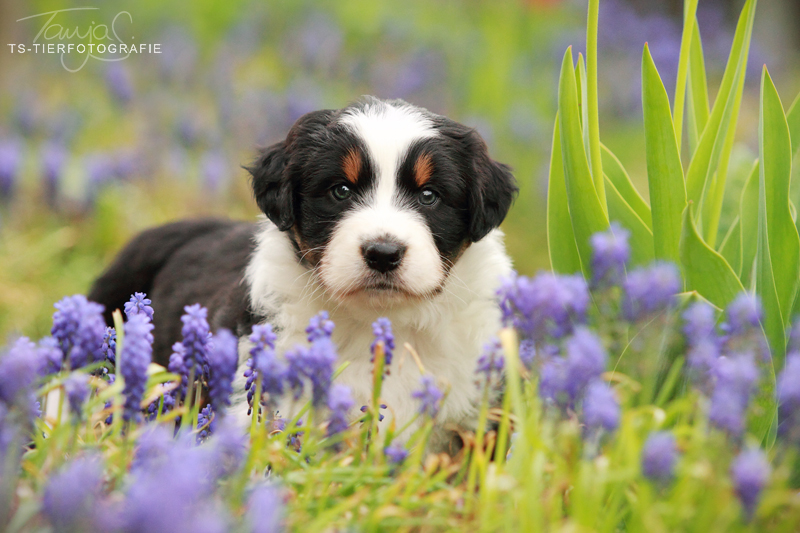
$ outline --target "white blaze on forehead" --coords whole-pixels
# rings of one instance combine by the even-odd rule
[[[362,140],[368,149],[370,157],[376,166],[376,202],[382,204],[391,201],[394,194],[397,170],[402,158],[412,143],[418,140],[436,136],[436,131],[432,122],[419,110],[409,105],[396,105],[380,102],[371,102],[362,108],[346,112],[340,120],[351,128]]]

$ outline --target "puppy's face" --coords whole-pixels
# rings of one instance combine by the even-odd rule
[[[509,168],[490,159],[485,143],[474,130],[400,101],[387,102],[372,99],[337,111],[324,110],[305,115],[295,124],[284,141],[265,149],[252,169],[254,193],[259,207],[279,229],[288,233],[301,263],[315,270],[321,284],[337,300],[365,301],[382,305],[429,297],[441,291],[451,268],[468,245],[479,240],[502,222],[517,190]]]

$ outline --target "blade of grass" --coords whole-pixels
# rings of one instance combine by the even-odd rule
[[[790,132],[791,146],[791,152],[794,156],[800,147],[800,94],[798,94],[786,114],[786,118]]]
[[[552,144],[547,203],[547,226],[548,248],[552,271],[560,273],[571,274],[581,271],[581,266],[570,216],[562,159],[562,154],[558,114],[555,121]]]
[[[683,117],[690,52],[692,36],[695,31],[696,12],[698,0],[687,0],[684,4],[683,31],[682,35],[677,76],[673,115],[676,139],[679,150],[682,145]]]
[[[618,191],[610,179],[606,176],[607,197],[610,221],[617,221],[631,232],[630,238],[631,260],[631,266],[650,264],[654,258],[653,236],[651,231]]]
[[[599,9],[599,0],[589,0],[587,22],[587,30],[586,49],[587,75],[588,127],[591,150],[589,152],[590,169],[600,204],[605,213],[606,199],[604,188],[599,129],[598,78],[598,64],[597,41]]]
[[[606,178],[610,180],[619,193],[623,197],[625,201],[636,213],[652,232],[652,217],[650,208],[634,186],[629,176],[621,163],[613,153],[602,144],[603,166]]]
[[[570,46],[564,55],[559,84],[559,99],[558,114],[563,163],[569,211],[576,243],[584,274],[588,277],[592,251],[589,242],[591,235],[608,227],[608,219],[599,199],[592,178],[583,144],[578,105],[577,83],[572,65],[572,51]]]
[[[739,209],[742,263],[740,278],[744,287],[752,291],[752,276],[757,249],[758,229],[759,189],[760,161],[756,160],[742,190]]]
[[[681,250],[681,264],[688,290],[695,290],[710,302],[717,307],[723,308],[739,294],[744,289],[734,271],[721,255],[706,244],[698,234],[691,211],[692,204],[688,204],[685,209],[683,215],[683,229],[680,246]]]
[[[656,258],[679,262],[679,245],[681,234],[681,216],[686,204],[686,192],[678,147],[669,106],[668,96],[649,51],[649,47],[645,44],[642,60],[642,95],[644,119],[647,168],[653,223],[654,251]]]
[[[741,254],[741,237],[740,220],[738,215],[729,228],[719,248],[719,252],[732,267],[734,271],[740,279],[742,259]]]
[[[709,118],[709,110],[707,80],[701,38],[699,28],[695,19],[695,29],[692,33],[688,79],[689,95],[687,102],[687,123],[690,158],[694,155],[703,130]]]

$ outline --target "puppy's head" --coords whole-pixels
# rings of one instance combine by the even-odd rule
[[[387,304],[427,297],[441,291],[452,265],[470,244],[480,240],[504,220],[517,190],[510,168],[490,159],[485,142],[474,130],[401,101],[384,102],[372,98],[343,109],[312,112],[298,119],[285,140],[265,149],[251,169],[254,194],[259,207],[280,230],[287,232],[302,263],[316,270],[320,283],[338,300],[366,300],[372,303]]]

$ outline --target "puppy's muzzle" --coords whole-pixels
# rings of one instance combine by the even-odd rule
[[[368,267],[373,270],[384,274],[398,268],[401,264],[407,248],[405,245],[389,239],[383,238],[366,242],[361,247],[362,255]]]

